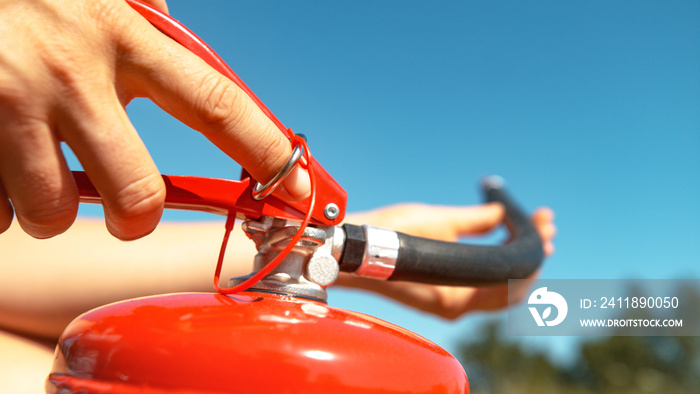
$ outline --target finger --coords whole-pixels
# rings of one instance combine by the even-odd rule
[[[443,212],[444,217],[450,222],[456,233],[460,236],[482,234],[492,230],[503,222],[505,215],[505,210],[502,204],[498,203],[490,203],[476,206],[449,208]]]
[[[120,85],[138,86],[138,90],[130,94],[150,98],[163,109],[189,126],[201,132],[223,151],[239,163],[258,181],[265,184],[283,167],[291,156],[292,148],[289,140],[242,89],[184,48],[149,26],[142,29],[137,37],[132,36],[129,43],[125,43],[132,72],[124,77],[132,82]],[[291,199],[300,199],[309,194],[308,173],[298,168],[294,176],[286,180],[283,185]]]
[[[71,105],[80,109],[72,112],[63,111],[67,114],[80,113],[80,118],[69,115],[60,119],[59,128],[61,134],[77,156],[90,179],[100,194],[105,211],[106,224],[109,231],[116,237],[123,240],[137,239],[152,232],[157,225],[163,212],[165,196],[165,185],[146,148],[131,124],[113,89],[105,87],[101,91],[96,88],[91,92],[104,92],[94,95],[90,101],[78,99]]]
[[[554,214],[552,210],[548,208],[539,208],[532,214],[532,220],[543,242],[544,255],[549,256],[553,254],[555,250],[553,240],[556,235],[557,229],[553,222],[554,218]]]
[[[28,117],[19,119],[6,113],[6,123],[2,126],[11,131],[0,134],[0,176],[4,188],[2,222],[6,224],[8,217],[12,218],[11,209],[6,202],[8,197],[11,200],[19,223],[25,232],[37,238],[48,238],[64,232],[73,222],[77,214],[78,196],[76,188],[64,159],[58,142],[46,122]]]
[[[550,208],[544,207],[536,209],[532,216],[532,220],[537,224],[544,223],[550,223],[554,221],[554,212]]]
[[[553,222],[554,218],[554,213],[548,208],[540,208],[535,211],[532,216],[532,220],[539,233],[542,238],[549,240],[553,239],[556,234],[556,227]]]
[[[300,201],[305,199],[311,194],[310,187],[311,189],[309,175],[305,170],[298,166],[296,166],[285,179],[282,184],[273,194],[287,201]]]
[[[502,223],[504,216],[504,209],[500,203],[491,203],[477,206],[437,206],[422,204],[402,204],[377,210],[364,215],[360,218],[365,224],[392,229],[410,235],[444,241],[453,242],[458,240],[462,236],[481,234],[490,230]]]
[[[554,254],[555,251],[555,247],[553,243],[551,242],[547,242],[543,244],[543,249],[546,257],[547,256],[548,257]]]
[[[537,226],[537,229],[541,237],[545,240],[550,241],[555,237],[556,233],[556,227],[554,224],[550,223],[544,223]]]
[[[2,185],[2,182],[0,182],[0,234],[7,230],[10,226],[12,222],[14,216],[12,207]]]

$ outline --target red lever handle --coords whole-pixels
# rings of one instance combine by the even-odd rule
[[[303,220],[306,215],[301,204],[289,203],[274,196],[269,196],[262,200],[258,201],[252,198],[252,191],[255,181],[248,177],[238,181],[223,179],[190,176],[162,175],[166,186],[166,195],[165,204],[166,208],[200,211],[226,216],[233,211],[241,218],[257,219],[262,216],[267,216],[291,220]],[[84,171],[73,171],[72,173],[79,191],[81,202],[90,203],[101,203],[101,196]],[[327,225],[333,225],[339,223],[338,219],[330,220],[321,212],[312,214],[312,223]]]
[[[262,215],[291,219],[304,218],[305,207],[304,203],[289,203],[271,196],[261,201],[253,200],[250,192],[255,182],[249,178],[245,178],[238,182],[228,180],[182,176],[163,176],[167,186],[166,207],[191,209],[226,214],[230,211],[235,211],[249,217],[256,218]],[[291,139],[293,135],[292,131],[286,128],[262,102],[207,44],[182,24],[148,5],[137,0],[126,0],[128,4],[159,30],[201,58],[216,70],[236,83],[277,126],[284,135]],[[326,225],[336,225],[342,222],[345,214],[347,199],[347,193],[310,154],[309,164],[315,175],[316,181],[315,205],[312,214],[313,222]],[[99,197],[96,191],[84,174],[74,172],[83,200],[93,200]],[[330,210],[333,214],[327,215]]]

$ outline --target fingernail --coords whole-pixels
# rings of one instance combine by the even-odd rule
[[[295,202],[297,201],[301,201],[309,197],[311,193],[310,188],[310,183],[309,174],[305,170],[298,166],[296,166],[283,182],[278,195],[283,199]]]

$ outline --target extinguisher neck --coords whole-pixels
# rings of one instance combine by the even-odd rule
[[[338,263],[344,241],[344,233],[341,228],[333,226],[322,226],[310,225],[305,229],[301,239],[279,265],[248,290],[280,294],[311,299],[317,301],[326,302],[327,298],[326,288],[336,281],[339,271]],[[254,261],[254,268],[256,272],[268,265],[289,243],[300,226],[299,222],[268,217],[263,217],[258,220],[248,220],[243,223],[243,231],[255,242],[258,252]],[[247,277],[231,278],[231,286],[243,282]]]

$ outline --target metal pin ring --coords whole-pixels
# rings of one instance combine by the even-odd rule
[[[304,148],[298,143],[295,147],[289,160],[283,167],[267,184],[263,185],[257,182],[252,191],[252,197],[256,200],[261,200],[270,195],[284,180],[291,172],[304,153]]]

